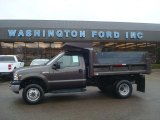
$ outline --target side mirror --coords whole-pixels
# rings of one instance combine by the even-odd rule
[[[52,69],[56,69],[54,70],[59,69],[60,69],[60,64],[59,63],[55,63],[54,65],[53,63]]]

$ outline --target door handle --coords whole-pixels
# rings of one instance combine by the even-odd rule
[[[82,73],[84,71],[81,69],[79,69],[79,73]]]

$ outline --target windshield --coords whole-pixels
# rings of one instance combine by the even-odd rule
[[[34,59],[31,63],[30,65],[45,65],[45,63],[46,63],[50,60],[48,59]]]
[[[54,57],[46,63],[45,64],[45,65],[49,65],[58,58],[65,53],[63,52],[59,53],[58,55]]]
[[[0,56],[0,62],[15,62],[15,60],[13,56]]]

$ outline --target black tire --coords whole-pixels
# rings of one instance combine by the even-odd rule
[[[125,99],[126,98],[130,97],[132,93],[132,88],[133,90],[132,85],[129,81],[125,80],[120,80],[122,81],[117,82],[115,86],[115,95],[119,98]]]
[[[103,93],[107,92],[106,91],[106,87],[104,86],[98,86],[98,89]]]
[[[37,84],[30,84],[26,86],[23,90],[22,96],[24,101],[28,104],[37,104],[41,102],[43,100],[44,96],[44,92],[41,86]]]

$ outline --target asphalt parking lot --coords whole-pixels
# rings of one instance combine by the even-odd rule
[[[110,95],[104,95],[100,93],[98,89],[94,87],[88,87],[86,92],[82,93],[60,94],[47,94],[43,103],[36,105],[28,105],[24,103],[20,95],[14,94],[9,88],[9,81],[5,82],[6,81],[0,82],[0,120],[160,120],[160,70],[153,70],[153,73],[150,75],[146,75],[146,92],[144,93],[137,92],[134,85],[133,95],[128,99],[117,99]]]

